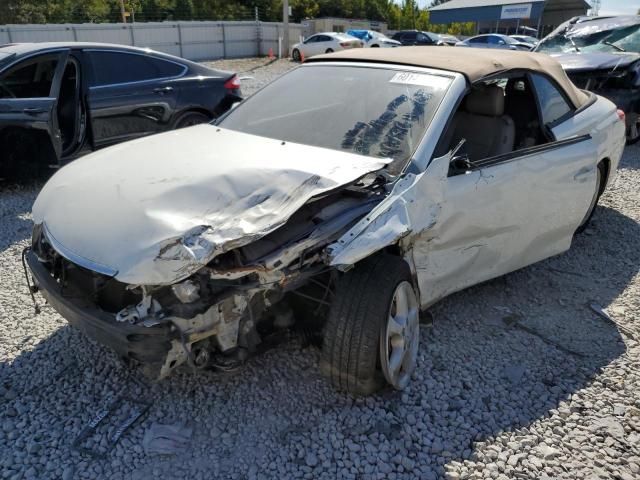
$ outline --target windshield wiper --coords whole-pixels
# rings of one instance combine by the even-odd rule
[[[571,43],[573,47],[576,51],[576,52],[580,52],[580,50],[576,44],[571,37],[567,37],[568,39]]]
[[[619,46],[607,41],[603,41],[602,43],[606,45],[610,46],[618,50],[619,51],[625,52],[627,51],[623,48]]]

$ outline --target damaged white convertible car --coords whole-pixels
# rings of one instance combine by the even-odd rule
[[[321,370],[337,388],[353,394],[368,394],[388,383],[399,390],[406,386],[417,362],[420,310],[451,293],[568,250],[575,232],[585,227],[604,188],[612,181],[625,143],[624,115],[610,101],[576,89],[556,62],[543,54],[441,47],[408,47],[401,49],[362,49],[313,58],[249,98],[216,123],[162,134],[105,149],[63,167],[45,186],[33,206],[34,231],[31,248],[24,253],[36,285],[53,307],[80,330],[161,378],[185,362],[196,368],[232,368],[263,347],[275,332],[291,328],[315,332],[322,342]]]

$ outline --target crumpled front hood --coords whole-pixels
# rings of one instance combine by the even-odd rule
[[[572,72],[588,70],[595,70],[616,69],[625,68],[632,63],[640,59],[640,54],[632,53],[612,53],[603,52],[599,53],[577,53],[555,54],[552,55],[563,67],[567,72]]]
[[[96,264],[117,272],[115,278],[124,283],[155,285],[174,283],[192,274],[220,253],[249,243],[276,229],[312,197],[353,182],[366,174],[383,168],[388,161],[347,153],[275,140],[223,129],[212,125],[200,125],[122,144],[91,154],[64,167],[44,186],[33,207],[33,217],[36,224],[44,223],[47,234],[62,255],[89,268]]]

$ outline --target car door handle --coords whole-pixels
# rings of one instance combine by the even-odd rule
[[[28,115],[35,115],[45,113],[47,112],[47,110],[43,108],[33,107],[23,108],[23,113],[27,114]]]
[[[164,86],[166,87],[160,87],[153,89],[153,92],[159,94],[164,94],[173,91],[173,87],[169,86]]]

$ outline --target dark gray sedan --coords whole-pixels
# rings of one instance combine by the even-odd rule
[[[0,178],[22,176],[46,165],[57,166],[85,152],[150,134],[210,121],[228,110],[233,104],[241,99],[239,79],[234,73],[210,69],[194,62],[146,49],[106,44],[69,42],[53,43],[12,44],[0,46]]]

